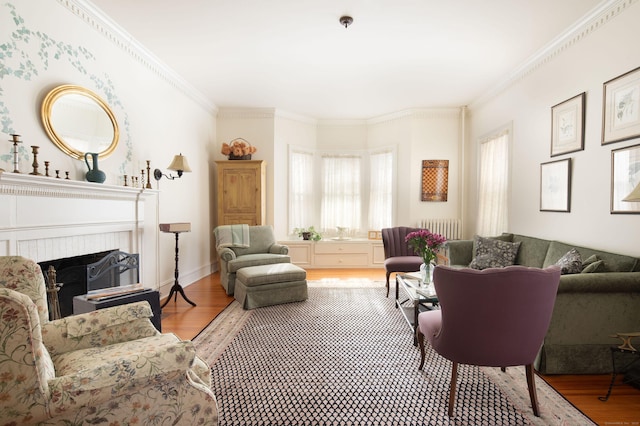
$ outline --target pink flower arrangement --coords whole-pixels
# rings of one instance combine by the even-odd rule
[[[410,233],[406,236],[405,240],[414,250],[416,254],[422,258],[425,264],[430,264],[437,258],[437,252],[442,246],[446,242],[446,238],[440,234],[433,233],[427,229],[422,229]]]

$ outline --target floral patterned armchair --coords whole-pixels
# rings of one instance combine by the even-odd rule
[[[39,265],[28,259],[17,256],[0,256],[0,425],[9,424],[148,424],[218,425],[217,401],[210,389],[210,372],[208,366],[196,356],[192,342],[179,340],[174,334],[160,334],[151,323],[152,310],[147,302],[139,302],[49,321],[45,283]]]

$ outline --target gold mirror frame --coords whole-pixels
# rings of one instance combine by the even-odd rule
[[[69,95],[80,95],[90,99],[104,111],[113,126],[113,137],[111,142],[107,148],[98,152],[98,156],[102,158],[111,154],[117,146],[119,139],[119,129],[118,124],[114,115],[107,103],[96,94],[88,89],[74,85],[61,85],[50,91],[45,97],[42,104],[41,113],[42,121],[46,132],[53,143],[61,150],[68,155],[81,160],[84,159],[85,152],[79,150],[63,138],[55,128],[52,122],[52,113],[54,104],[64,96]],[[95,151],[86,151],[90,153]]]

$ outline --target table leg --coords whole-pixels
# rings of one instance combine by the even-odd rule
[[[174,279],[174,283],[170,291],[169,295],[164,303],[161,307],[162,308],[167,305],[173,295],[174,297],[174,302],[177,302],[178,293],[190,304],[195,307],[196,305],[195,303],[188,299],[183,289],[178,280],[179,274],[178,264],[179,260],[179,243],[178,245],[179,237],[179,233],[175,231],[175,242],[176,240],[175,249],[175,262]]]

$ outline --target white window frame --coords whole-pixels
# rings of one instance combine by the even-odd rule
[[[321,229],[320,225],[321,221],[321,197],[321,160],[323,155],[356,155],[362,157],[361,174],[361,219],[362,229],[350,236],[366,238],[368,233],[370,198],[370,156],[377,153],[388,152],[392,153],[392,165],[390,189],[392,195],[391,218],[391,223],[394,223],[396,215],[397,150],[397,146],[385,146],[372,149],[344,151],[317,149],[289,145],[289,180],[288,185],[289,193],[288,228],[291,233],[295,227],[305,227],[313,225],[318,230],[323,232],[327,238],[338,232],[334,229]],[[293,186],[294,178],[293,153],[302,153],[309,154],[314,156],[312,176],[313,174],[313,192],[316,196],[308,209],[309,215],[306,224],[294,224],[291,217],[294,207]]]

